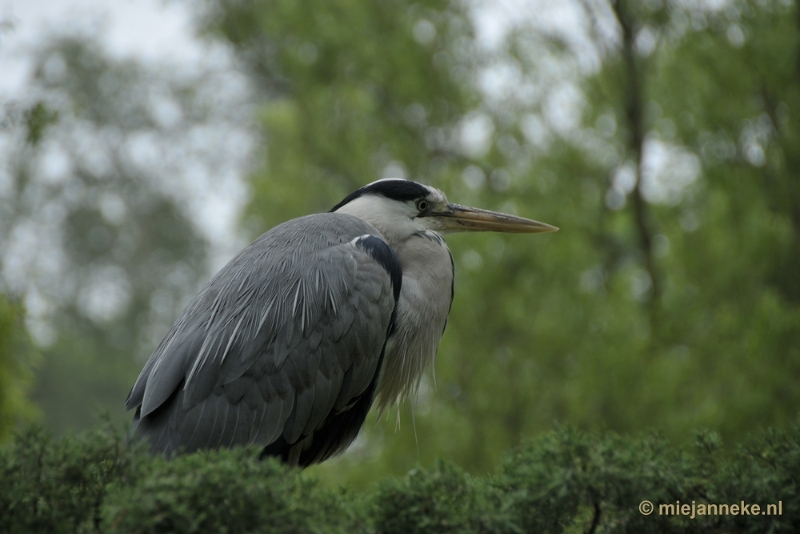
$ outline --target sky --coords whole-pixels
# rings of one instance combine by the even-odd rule
[[[166,65],[174,72],[222,72],[232,70],[232,51],[220,43],[198,38],[195,33],[189,0],[0,0],[0,105],[24,99],[27,82],[33,67],[33,54],[45,35],[76,34],[90,35],[98,39],[108,54],[117,59],[134,59],[149,65]],[[244,176],[238,176],[238,186],[236,177],[228,180],[227,194],[209,194],[188,200],[194,203],[193,212],[207,214],[196,222],[210,241],[213,268],[219,268],[234,251],[226,244],[242,245],[233,235],[237,224],[237,212],[246,199],[243,190]],[[243,152],[223,172],[241,174],[245,172],[247,152]],[[189,183],[188,196],[197,196],[204,189]],[[224,72],[231,80],[228,89],[238,79]]]
[[[146,164],[158,167],[149,174],[181,191],[174,191],[207,241],[211,275],[247,243],[239,226],[239,214],[248,197],[246,179],[255,139],[241,106],[248,101],[246,82],[234,67],[232,51],[221,44],[195,37],[188,1],[154,0],[0,0],[0,108],[29,101],[31,96],[26,93],[33,66],[34,53],[46,36],[83,34],[98,40],[106,53],[116,59],[133,59],[146,66],[169,68],[172,74],[202,73],[206,92],[212,91],[215,100],[227,103],[214,118],[214,129],[191,131],[177,142],[168,146],[154,146],[145,155]],[[52,309],[48,298],[41,298],[35,274],[43,272],[44,267],[59,262],[53,247],[46,246],[51,230],[46,220],[19,220],[4,248],[3,279],[13,287],[24,287],[29,329],[38,343],[45,345],[53,338],[47,320]],[[70,171],[70,166],[44,149],[41,160],[43,168],[56,176]],[[5,158],[3,151],[15,146],[10,140],[15,132],[0,130],[0,165]],[[209,154],[209,158],[184,158],[187,151],[194,154]],[[0,167],[0,190],[3,185],[3,171]],[[227,142],[218,142],[222,131]]]
[[[23,89],[30,66],[30,52],[38,45],[42,35],[53,32],[72,32],[77,29],[98,35],[111,53],[118,57],[134,57],[142,60],[177,64],[188,66],[204,61],[208,45],[195,38],[188,2],[152,0],[0,0],[0,20],[5,23],[0,37],[0,98],[12,98]]]
[[[146,61],[173,63],[184,67],[207,61],[209,42],[198,39],[194,34],[190,1],[180,0],[0,0],[0,20],[6,24],[0,36],[0,98],[12,96],[24,86],[24,80],[30,66],[27,58],[41,36],[51,32],[83,30],[99,35],[108,50],[117,57],[133,57]],[[581,28],[584,24],[573,2],[552,2],[545,0],[494,0],[473,2],[473,18],[479,41],[486,47],[497,47],[511,28],[523,20],[535,17],[537,23],[569,37],[577,46],[584,46]]]

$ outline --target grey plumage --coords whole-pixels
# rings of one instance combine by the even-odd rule
[[[394,306],[393,288],[388,273],[351,241],[360,236],[376,234],[373,228],[354,216],[324,213],[290,221],[265,234],[232,260],[205,288],[181,316],[153,354],[133,388],[126,404],[129,409],[141,405],[136,417],[137,431],[150,434],[154,449],[170,453],[181,447],[186,451],[252,443],[269,444],[280,438],[293,445],[300,437],[314,434],[329,413],[343,413],[372,386]],[[333,440],[310,461],[323,459],[349,444]],[[169,418],[150,417],[172,396],[176,396]],[[324,340],[321,332],[331,333]]]
[[[376,396],[381,409],[412,394],[427,364],[433,360],[452,301],[453,263],[443,238],[430,227],[447,230],[435,217],[452,217],[462,226],[466,220],[440,211],[466,208],[449,205],[440,191],[407,181],[378,181],[352,194],[335,208],[335,213],[317,214],[285,222],[264,234],[227,264],[187,307],[151,356],[128,396],[126,408],[136,409],[131,434],[147,437],[153,450],[167,454],[259,443],[266,454],[279,456],[291,464],[307,465],[321,461],[345,449],[356,436]],[[438,206],[440,212],[419,211],[420,202]]]

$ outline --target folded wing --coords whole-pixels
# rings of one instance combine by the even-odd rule
[[[370,225],[350,215],[331,213],[294,219],[264,234],[222,269],[182,314],[146,364],[126,402],[128,409],[136,408],[132,433],[148,437],[154,451],[168,453],[253,444],[263,445],[266,454],[281,456],[290,463],[305,465],[317,462],[345,449],[356,436],[371,405],[402,279],[399,261],[393,251]]]

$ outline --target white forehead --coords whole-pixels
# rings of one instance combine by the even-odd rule
[[[430,186],[426,186],[430,192],[428,198],[435,202],[447,202],[447,198],[444,192],[436,188]]]

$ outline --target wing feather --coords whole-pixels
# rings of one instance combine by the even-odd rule
[[[126,406],[139,408],[133,424],[137,432],[148,435],[154,450],[166,452],[258,443],[270,452],[314,462],[344,448],[355,436],[370,405],[399,288],[399,263],[390,248],[377,237],[371,237],[370,246],[386,248],[397,264],[392,272],[359,241],[359,235],[379,236],[373,228],[356,217],[332,213],[296,219],[269,231],[231,261],[208,285],[188,307],[151,357],[129,395]],[[346,417],[341,415],[359,404],[358,414]],[[356,427],[345,432],[339,428],[344,424]]]
[[[341,380],[338,375],[332,378],[326,376],[318,369],[314,390],[315,398],[310,413],[302,430],[302,435],[311,435],[315,429],[319,427],[324,419],[331,411],[330,407],[334,406],[335,398],[336,393],[341,384]]]

